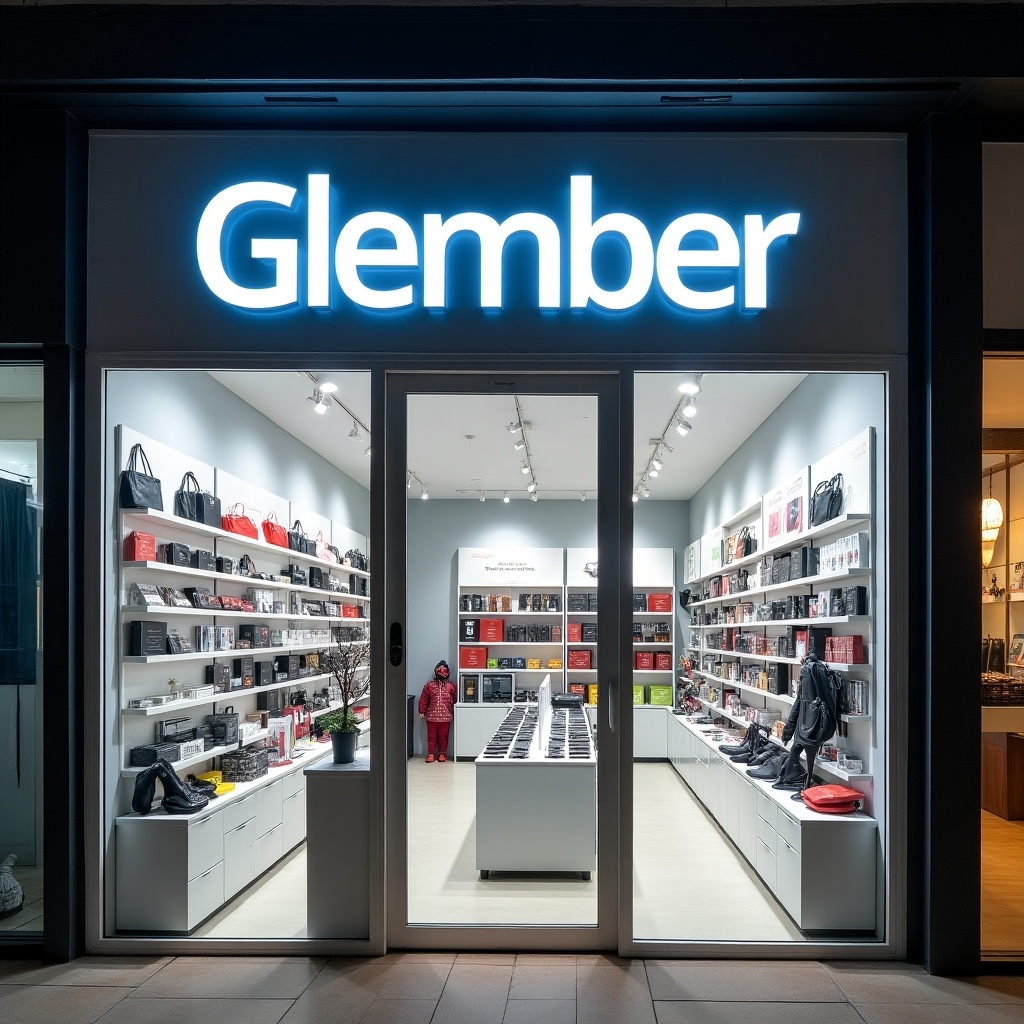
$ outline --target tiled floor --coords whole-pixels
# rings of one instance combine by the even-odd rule
[[[7,1024],[187,1024],[214,1019],[220,1024],[749,1024],[1009,1024],[1024,1019],[1024,976],[995,976],[978,979],[934,978],[906,964],[755,961],[631,961],[600,955],[398,953],[375,959],[248,957],[86,958],[67,965],[44,965],[30,961],[0,961],[0,1019]]]
[[[15,862],[14,875],[23,888],[24,894],[24,902],[22,908],[16,914],[0,919],[0,931],[42,932],[44,908],[43,895],[43,868],[39,866],[27,866]],[[0,851],[0,861],[5,855]]]

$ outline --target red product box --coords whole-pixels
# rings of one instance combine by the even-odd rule
[[[360,618],[360,610],[358,606],[353,604],[342,604],[341,606],[342,618]]]
[[[588,650],[568,650],[568,669],[591,669],[591,656],[592,652]]]
[[[568,692],[571,694],[577,695],[585,699],[586,697],[586,686],[582,683],[570,683],[568,687]]]
[[[647,608],[648,612],[670,612],[672,609],[672,593],[652,593],[648,595]]]
[[[658,670],[671,670],[672,666],[672,657],[670,653],[664,652],[655,652],[654,657],[654,668]]]
[[[460,647],[459,654],[459,664],[460,668],[484,669],[487,663],[487,647],[482,647],[472,646],[470,647]]]
[[[123,550],[123,561],[156,561],[156,541],[153,535],[132,530],[124,539]]]
[[[577,622],[569,622],[567,625],[567,643],[577,643],[582,642],[582,624]]]
[[[649,670],[654,668],[654,652],[648,651],[638,651],[635,655],[635,668],[639,670]]]
[[[479,625],[479,637],[482,642],[499,643],[504,641],[504,619],[481,618]]]

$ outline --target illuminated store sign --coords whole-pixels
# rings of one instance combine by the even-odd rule
[[[449,242],[463,234],[475,235],[479,248],[479,309],[500,309],[503,304],[503,252],[512,235],[531,236],[536,245],[537,309],[582,309],[591,304],[606,310],[631,310],[647,296],[655,279],[664,297],[679,309],[704,312],[729,308],[752,311],[768,308],[768,253],[773,244],[797,233],[801,214],[788,211],[766,222],[762,214],[747,214],[738,228],[710,212],[687,213],[671,221],[656,240],[641,219],[619,211],[594,215],[592,176],[570,176],[567,283],[562,285],[564,232],[550,216],[535,212],[516,213],[501,222],[484,213],[424,214],[419,229],[395,213],[380,211],[360,213],[342,225],[332,246],[329,174],[308,174],[304,200],[293,186],[269,181],[247,181],[227,187],[210,200],[199,221],[195,244],[199,268],[209,290],[224,302],[246,310],[269,310],[302,304],[315,309],[331,307],[331,269],[346,299],[370,311],[410,308],[419,300],[425,309],[450,309],[447,264]],[[225,238],[234,231],[244,231],[245,214],[272,209],[293,211],[297,218],[305,205],[305,231],[282,237],[250,237],[248,256],[268,264],[270,284],[241,283],[225,263]],[[604,287],[595,279],[595,249],[607,239],[618,239],[629,258],[613,289]],[[388,281],[381,280],[380,270],[388,271]]]

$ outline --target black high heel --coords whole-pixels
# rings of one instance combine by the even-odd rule
[[[156,762],[157,769],[164,791],[162,806],[165,811],[170,814],[189,814],[202,809],[210,802],[207,796],[197,794],[180,779],[166,760],[161,759]]]
[[[142,815],[146,815],[151,811],[155,790],[156,779],[158,774],[159,762],[155,762],[142,770],[136,777],[136,781],[132,799],[132,810]]]

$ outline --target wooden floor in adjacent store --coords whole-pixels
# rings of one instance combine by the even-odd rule
[[[668,764],[639,763],[634,766],[635,815],[634,914],[636,937],[648,939],[717,939],[779,941],[801,938],[797,928]],[[493,877],[482,882],[475,868],[475,766],[469,763],[426,764],[418,759],[409,762],[410,846],[410,922],[452,924],[594,925],[597,917],[597,872],[588,883],[567,874]],[[305,937],[305,847],[301,846],[194,933],[198,937]]]
[[[993,814],[982,811],[982,912],[981,925],[983,953],[991,955],[1022,955],[1024,951],[1024,821],[1007,821]]]

